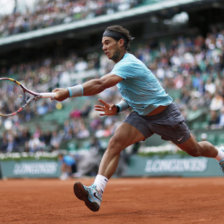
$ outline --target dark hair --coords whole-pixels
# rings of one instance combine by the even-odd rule
[[[132,41],[134,39],[130,34],[129,30],[128,30],[125,28],[119,25],[114,25],[107,27],[104,32],[103,36],[109,36],[115,39],[115,40],[124,39],[124,44],[126,49],[129,49],[130,45],[130,41]],[[110,35],[111,34],[113,35]]]

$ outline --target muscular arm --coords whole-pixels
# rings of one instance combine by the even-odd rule
[[[74,89],[73,87],[69,87],[70,89],[73,88],[73,94],[72,96],[88,96],[95,95],[110,87],[115,86],[115,85],[123,80],[122,78],[116,75],[112,74],[108,74],[98,79],[93,79],[86,82],[81,85],[74,86]],[[68,88],[58,88],[53,90],[56,94],[56,95],[54,98],[55,100],[62,101],[68,98],[70,94]],[[75,91],[76,94],[74,94]]]
[[[99,79],[93,79],[84,83],[83,86],[83,94],[84,96],[88,96],[95,95],[101,92],[106,89],[116,85],[118,83],[122,81],[122,78],[116,75],[110,74],[108,74]]]

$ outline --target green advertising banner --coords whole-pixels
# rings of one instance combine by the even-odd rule
[[[22,160],[18,161],[14,160],[7,160],[5,161],[0,161],[0,169],[2,174],[2,178],[48,178],[59,177],[60,175],[60,167],[57,160]]]
[[[130,163],[126,171],[125,175],[128,176],[176,176],[187,177],[218,176],[224,176],[218,163],[215,159],[206,158],[202,157],[184,157],[176,155],[169,155],[161,157],[157,156],[149,157],[135,155],[131,157]]]
[[[223,176],[221,169],[215,159],[200,157],[195,158],[195,157],[177,155],[155,156],[143,156],[135,155],[130,158],[130,162],[123,176],[131,177],[142,176],[159,176],[169,176],[192,177],[200,177],[219,176]],[[46,159],[42,160],[28,160],[24,159],[16,161],[18,160],[6,160],[0,161],[0,171],[2,178],[56,178],[60,177],[60,166],[58,160],[50,160]]]

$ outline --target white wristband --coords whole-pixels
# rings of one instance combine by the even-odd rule
[[[118,113],[125,110],[129,108],[129,106],[126,101],[122,100],[117,104],[116,105],[118,109]]]
[[[67,87],[67,88],[69,92],[69,97],[72,97],[83,96],[83,87],[80,83],[79,85],[76,85],[71,87]]]

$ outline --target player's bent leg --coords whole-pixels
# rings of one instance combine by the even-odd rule
[[[180,144],[176,144],[179,148],[186,152],[190,155],[196,157],[200,156],[207,157],[215,158],[217,156],[218,152],[217,150],[210,142],[206,141],[197,142],[193,136],[191,135],[186,141]]]
[[[103,177],[110,178],[116,170],[118,164],[120,153],[121,151],[130,145],[145,139],[145,137],[134,127],[127,123],[123,123],[116,131],[113,137],[112,137],[101,161],[98,174]],[[79,182],[74,184],[74,193],[77,198],[85,202],[86,206],[92,211],[98,211],[100,207],[102,199],[103,190],[94,184],[88,187]]]
[[[112,176],[115,171],[117,167],[120,155],[120,152],[126,148],[127,147],[137,142],[141,141],[145,139],[145,136],[137,129],[131,125],[127,123],[122,123],[122,124],[116,131],[114,135],[110,140],[107,149],[104,154],[100,164],[99,170],[99,174],[100,174],[108,178],[108,179]]]
[[[214,158],[218,161],[222,171],[224,173],[224,146],[216,148],[210,142],[206,141],[197,142],[191,134],[191,136],[188,140],[181,144],[176,144],[179,148],[186,152],[190,155],[195,157],[200,156]]]

